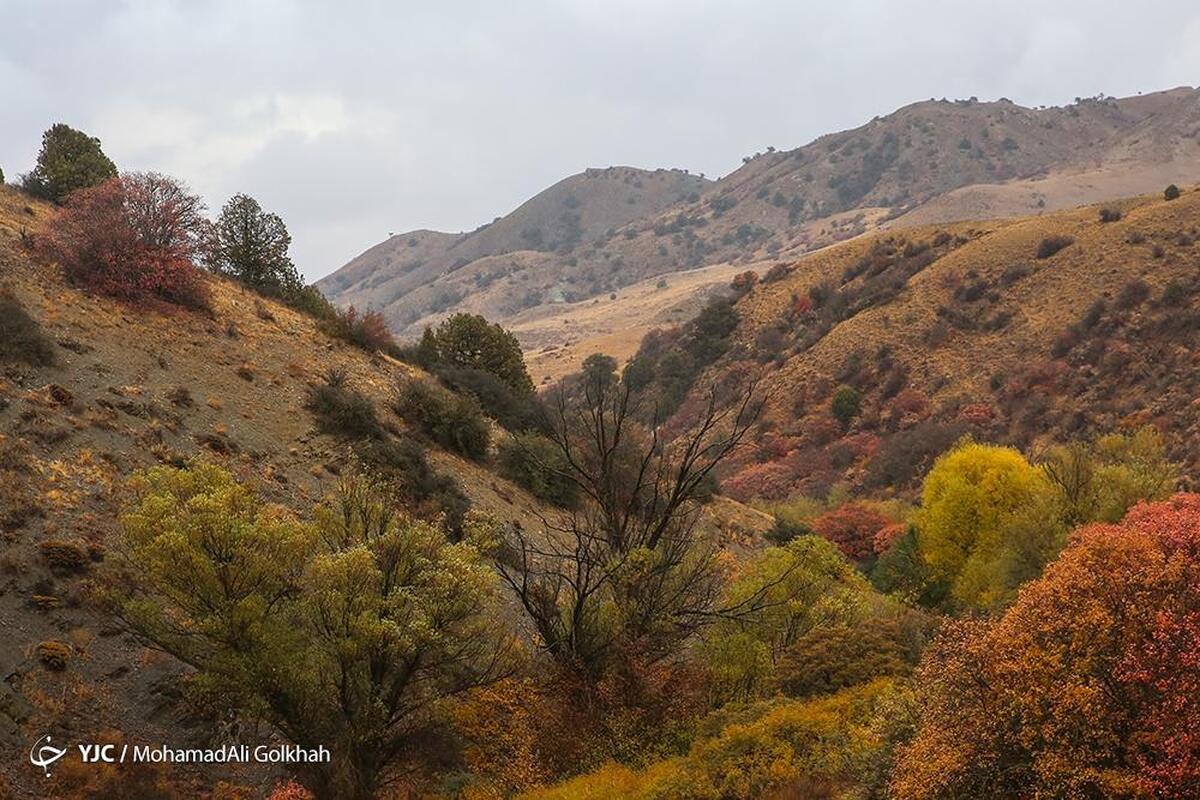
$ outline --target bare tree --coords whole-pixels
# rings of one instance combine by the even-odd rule
[[[650,408],[608,368],[586,370],[572,392],[560,390],[552,411],[553,440],[562,457],[560,466],[540,465],[576,485],[581,502],[545,523],[546,531],[536,536],[516,529],[500,556],[500,573],[522,604],[546,651],[563,667],[595,676],[602,673],[615,653],[632,653],[645,663],[655,663],[677,653],[690,636],[713,619],[750,613],[766,594],[757,595],[729,608],[718,607],[722,584],[717,544],[701,533],[698,523],[717,466],[740,446],[764,407],[752,384],[726,403],[714,387],[694,422],[684,431],[667,437],[656,410]]]

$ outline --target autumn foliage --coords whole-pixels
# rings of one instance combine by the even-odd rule
[[[203,217],[204,203],[173,178],[154,173],[134,173],[112,178],[96,186],[81,189],[68,196],[61,211],[35,241],[41,255],[60,264],[69,279],[91,291],[132,301],[158,299],[189,307],[206,307],[209,293],[196,262],[206,246],[209,224]]]
[[[892,789],[900,800],[961,797],[1193,797],[1200,780],[1200,558],[1200,495],[1179,493],[1166,501],[1136,505],[1121,524],[1095,524],[1080,530],[1042,578],[1027,585],[1014,606],[995,623],[976,622],[955,624],[939,641],[922,668],[917,684],[922,689],[924,714],[914,741],[901,752]]]
[[[892,520],[880,512],[862,503],[851,502],[820,515],[812,521],[812,527],[815,533],[835,544],[847,558],[857,562],[865,561],[875,554],[875,537],[882,530],[892,524]]]

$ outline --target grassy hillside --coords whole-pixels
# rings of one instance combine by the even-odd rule
[[[274,501],[301,510],[332,489],[353,463],[347,443],[317,431],[305,405],[308,388],[334,367],[345,371],[350,385],[374,400],[382,416],[397,381],[415,371],[385,356],[371,356],[317,331],[314,321],[225,280],[212,280],[212,313],[134,307],[86,295],[64,283],[55,268],[34,264],[21,248],[20,232],[34,229],[51,211],[5,188],[0,191],[0,283],[6,318],[19,306],[40,328],[51,364],[37,366],[8,360],[8,341],[0,349],[0,549],[0,616],[6,644],[0,686],[0,742],[4,743],[0,795],[22,797],[39,790],[42,777],[25,762],[25,749],[37,731],[70,729],[88,737],[111,729],[136,734],[146,740],[186,743],[207,735],[179,700],[179,664],[122,636],[87,600],[87,585],[115,530],[126,478],[135,470],[158,463],[179,464],[197,455],[222,464]],[[428,456],[435,469],[453,477],[474,504],[504,519],[534,526],[542,507],[522,490],[476,464],[429,446]],[[223,777],[250,784],[262,775],[205,769],[187,796]],[[38,647],[45,642],[66,644],[68,664],[53,669]],[[403,420],[384,417],[393,437],[401,433]],[[191,778],[180,774],[176,785],[187,787]]]
[[[771,401],[760,431],[758,450],[727,477],[726,487],[735,497],[781,497],[797,492],[821,496],[837,483],[881,492],[911,491],[935,455],[964,434],[1033,448],[1048,441],[1152,424],[1167,434],[1171,456],[1194,474],[1199,431],[1195,400],[1200,392],[1192,353],[1200,343],[1200,282],[1195,278],[1200,261],[1200,191],[1186,190],[1176,201],[1150,196],[1031,218],[928,226],[872,235],[809,256],[776,271],[780,279],[761,283],[736,305],[740,319],[727,352],[698,383],[702,387],[724,375],[759,374]],[[834,395],[845,385],[859,398],[859,408],[843,429],[831,411]]]

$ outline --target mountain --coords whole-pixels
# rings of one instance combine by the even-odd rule
[[[430,314],[475,304],[479,295],[489,295],[485,307],[495,316],[506,316],[542,302],[578,299],[585,295],[567,289],[549,290],[545,287],[562,283],[565,287],[590,279],[606,290],[618,284],[609,276],[597,275],[580,267],[577,252],[605,238],[632,221],[653,215],[699,194],[711,182],[679,170],[648,171],[626,167],[588,170],[555,183],[508,214],[469,233],[455,234],[421,231],[396,235],[372,248],[317,284],[325,293],[342,304],[383,310],[395,328],[402,330]],[[535,284],[527,284],[530,273],[540,277]]]
[[[756,437],[756,448],[725,474],[724,490],[735,498],[782,498],[797,492],[820,497],[838,483],[858,492],[912,493],[935,456],[965,434],[1035,450],[1046,443],[1151,425],[1165,434],[1169,455],[1192,475],[1200,464],[1200,379],[1195,356],[1200,347],[1200,192],[1192,187],[1170,202],[1158,194],[1032,217],[931,225],[873,233],[785,264],[760,263],[752,266],[769,277],[736,303],[738,323],[725,343],[726,353],[695,380],[691,403],[700,403],[708,386],[755,374],[769,402]],[[844,429],[832,414],[832,397],[847,385],[858,400],[858,412]]]
[[[380,309],[399,333],[409,337],[453,310],[473,311],[507,324],[531,318],[569,318],[586,303],[663,275],[723,264],[731,276],[734,266],[770,258],[790,258],[872,230],[956,220],[1029,215],[1153,191],[1168,183],[1200,180],[1200,91],[1188,87],[1127,98],[1091,97],[1063,107],[1029,109],[1003,99],[995,102],[930,100],[913,104],[850,131],[827,135],[797,149],[754,154],[742,167],[713,183],[678,172],[646,172],[624,168],[592,170],[553,186],[507,216],[471,234],[440,234],[424,231],[394,236],[364,253],[318,284],[335,303]],[[561,346],[574,337],[565,327],[538,326],[519,335],[530,350]],[[616,326],[590,325],[598,341],[626,338]],[[700,280],[701,294],[712,287]]]

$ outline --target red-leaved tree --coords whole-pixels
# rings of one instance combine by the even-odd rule
[[[155,298],[190,307],[206,307],[209,295],[203,274],[196,265],[207,245],[210,225],[203,215],[204,203],[177,180],[157,173],[129,173],[69,194],[63,207],[36,239],[36,247],[43,256],[60,264],[69,279],[91,291],[133,301]]]
[[[813,531],[834,544],[850,559],[860,563],[871,559],[875,554],[875,537],[878,532],[893,523],[887,516],[864,504],[851,502],[824,513],[814,519],[812,523]]]
[[[892,789],[898,800],[929,800],[953,797],[1115,797],[1194,798],[1200,782],[1200,494],[1178,494],[1165,501],[1139,504],[1118,525],[1098,524],[1081,529],[1043,577],[1024,586],[1016,603],[996,623],[976,622],[949,626],[928,654],[917,683],[922,692],[922,719],[912,743],[900,752]]]

